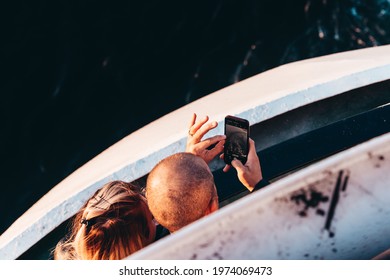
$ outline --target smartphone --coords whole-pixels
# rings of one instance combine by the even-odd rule
[[[249,149],[249,121],[245,119],[233,116],[227,115],[225,119],[224,129],[226,137],[224,148],[224,159],[225,163],[230,165],[232,160],[236,159],[240,160],[244,165],[247,160]]]

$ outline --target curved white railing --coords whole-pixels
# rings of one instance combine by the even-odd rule
[[[106,182],[115,179],[133,181],[147,174],[158,161],[175,152],[184,151],[189,119],[194,112],[201,116],[207,115],[221,125],[212,134],[221,134],[224,117],[228,114],[247,118],[252,125],[301,106],[357,88],[390,78],[390,46],[381,46],[325,56],[284,65],[239,82],[193,102],[166,115],[129,135],[91,160],[53,188],[18,219],[0,237],[0,259],[15,259],[68,218],[75,214],[85,201]]]

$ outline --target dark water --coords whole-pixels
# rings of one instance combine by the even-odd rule
[[[0,234],[39,198],[68,175],[93,157],[130,133],[161,116],[179,107],[221,88],[282,64],[307,58],[343,51],[386,44],[390,43],[390,1],[329,0],[197,1],[64,1],[15,1],[0,4],[1,35],[0,54],[1,131],[0,150],[2,161],[2,192],[0,203]]]

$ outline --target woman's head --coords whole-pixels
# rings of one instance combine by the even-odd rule
[[[149,210],[145,199],[140,193],[136,191],[134,186],[129,183],[121,181],[113,181],[105,185],[94,194],[77,214],[73,220],[71,234],[69,240],[57,245],[54,256],[57,259],[121,259],[129,255],[151,243],[154,239],[155,235],[155,227],[152,215]]]

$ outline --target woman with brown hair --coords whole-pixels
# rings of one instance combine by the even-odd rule
[[[73,259],[82,260],[115,260],[122,259],[141,249],[154,241],[156,237],[156,225],[153,220],[153,216],[149,210],[144,196],[135,189],[137,188],[130,183],[119,181],[113,181],[106,184],[100,189],[90,198],[76,215],[72,221],[70,235],[58,243],[54,251],[54,259],[62,259],[69,260]]]

